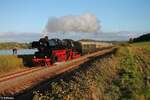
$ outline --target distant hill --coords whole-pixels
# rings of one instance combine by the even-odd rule
[[[22,43],[12,42],[3,42],[5,43],[0,43],[0,49],[11,49],[15,48],[20,49],[25,49],[30,48],[30,44],[26,43]]]
[[[100,42],[111,43],[116,44],[121,43],[125,43],[127,41],[109,41],[99,40],[87,39],[81,39],[77,41],[82,42]]]
[[[84,42],[105,42],[112,43],[114,41],[103,41],[99,40],[87,39],[82,39],[77,41]]]
[[[94,41],[96,41],[98,40],[88,39],[82,39],[77,41],[81,41],[88,42]]]
[[[133,39],[133,40],[131,41],[136,42],[149,41],[150,41],[150,33],[146,33],[148,34],[145,34]]]

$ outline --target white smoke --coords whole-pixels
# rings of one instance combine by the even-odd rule
[[[98,19],[97,20],[96,16],[90,13],[87,13],[83,14],[79,16],[65,16],[57,18],[58,17],[53,17],[49,18],[48,22],[44,30],[44,33],[97,33],[100,29],[100,23]]]

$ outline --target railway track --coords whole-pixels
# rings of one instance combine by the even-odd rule
[[[16,93],[20,93],[27,89],[29,89],[41,82],[45,80],[53,77],[60,74],[65,72],[68,71],[72,70],[79,67],[79,65],[80,65],[92,59],[93,58],[107,54],[114,51],[117,48],[109,48],[100,51],[85,55],[85,56],[80,57],[80,58],[65,62],[61,62],[60,64],[56,64],[50,67],[42,67],[32,68],[26,69],[21,71],[6,75],[0,77],[0,95],[6,96],[15,95]]]
[[[23,69],[23,70],[12,73],[4,75],[0,77],[0,82],[6,81],[10,79],[18,77],[22,75],[23,75],[37,71],[43,69],[43,67],[36,67],[38,68],[33,68]]]

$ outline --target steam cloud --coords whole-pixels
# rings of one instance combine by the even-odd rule
[[[48,22],[44,31],[44,33],[47,33],[45,34],[50,33],[97,33],[100,29],[100,23],[98,19],[97,20],[96,16],[90,13],[86,13],[84,14],[83,14],[79,16],[65,16],[57,18],[58,17],[53,17],[49,18]]]

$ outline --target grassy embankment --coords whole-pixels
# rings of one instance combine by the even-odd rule
[[[9,72],[20,70],[22,67],[23,69],[24,64],[23,66],[23,60],[22,59],[17,57],[18,56],[12,55],[0,55],[0,75],[3,74],[5,74]]]
[[[148,100],[150,99],[150,46],[150,42],[147,42],[143,43],[138,43],[130,44],[118,45],[119,48],[117,52],[114,54],[104,58],[96,60],[91,63],[86,64],[69,75],[65,75],[59,79],[55,80],[54,82],[50,83],[50,87],[52,87],[47,91],[40,93],[42,94],[36,93],[35,94],[34,99],[40,98],[44,99],[48,99],[55,100],[53,99],[80,100],[86,100],[90,99],[97,100]]]
[[[0,55],[0,75],[2,74],[6,74],[6,73],[19,70],[25,67],[24,66],[24,65],[26,62],[26,61],[30,62],[28,61],[32,59],[31,58],[30,56],[24,56],[24,55],[17,57],[19,56],[13,55]],[[9,42],[5,43],[0,43],[0,49],[11,49],[15,48],[19,49],[28,48],[30,47],[30,45],[26,43],[20,43],[12,42]]]
[[[18,55],[20,56],[14,55],[0,55],[0,75],[10,73],[8,72],[12,72],[20,70],[24,68],[32,66],[32,61],[33,55]]]

